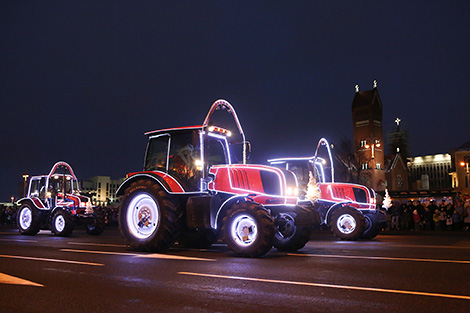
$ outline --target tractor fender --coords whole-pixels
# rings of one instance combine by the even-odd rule
[[[222,227],[222,222],[227,210],[229,210],[233,204],[241,202],[255,202],[248,196],[250,195],[235,195],[225,200],[220,206],[215,213],[215,218],[211,218],[211,227],[215,229],[220,230]],[[266,211],[270,213],[271,212],[267,209],[262,205],[261,205]],[[212,207],[211,210],[212,212]]]
[[[140,174],[136,174],[130,177],[123,182],[121,184],[118,188],[116,192],[116,196],[119,197],[123,195],[124,195],[125,190],[134,182],[141,179],[149,180],[154,182],[160,185],[167,193],[171,193],[171,191],[167,183],[161,178],[157,175],[153,175],[148,173],[142,173]]]
[[[39,210],[48,210],[43,204],[36,199],[38,201],[34,201],[30,198],[26,198],[28,197],[17,200],[16,204],[18,207],[24,204],[29,204]]]
[[[339,202],[341,203],[337,203],[328,208],[328,209],[325,216],[324,221],[326,225],[329,225],[334,212],[339,208],[347,206],[355,210],[360,214],[363,215],[363,213],[359,210],[349,205],[351,203],[349,202]]]

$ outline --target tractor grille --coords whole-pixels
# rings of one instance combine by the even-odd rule
[[[333,192],[333,196],[336,198],[343,199],[347,199],[345,193],[344,188],[340,187],[334,187],[332,188]]]
[[[238,188],[249,190],[250,190],[250,187],[247,172],[244,170],[236,169],[232,169],[231,171],[232,181],[233,187]]]

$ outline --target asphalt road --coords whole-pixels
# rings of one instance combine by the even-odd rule
[[[12,227],[0,226],[0,312],[262,312],[470,312],[470,234],[447,233],[415,235],[381,235],[371,241],[346,242],[337,240],[330,233],[315,233],[306,247],[294,254],[280,253],[273,249],[265,257],[254,259],[232,257],[224,244],[217,244],[207,250],[187,250],[176,246],[165,254],[137,253],[129,250],[116,228],[109,228],[99,237],[88,236],[84,231],[77,230],[68,238],[54,237],[49,231],[41,231],[37,236],[22,236]]]

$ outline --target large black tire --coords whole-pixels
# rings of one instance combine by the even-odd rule
[[[168,249],[175,241],[178,235],[180,227],[182,214],[181,213],[168,195],[159,184],[149,180],[139,180],[134,182],[126,189],[122,198],[119,214],[119,224],[121,233],[128,241],[131,248],[137,251],[141,251],[162,252]]]
[[[56,235],[63,237],[66,237],[71,235],[74,227],[72,215],[68,212],[64,210],[59,208],[54,211],[51,221],[50,228],[52,232]]]
[[[41,224],[40,211],[33,205],[28,203],[20,206],[20,207],[17,213],[17,226],[21,235],[35,235],[39,232]]]
[[[96,216],[92,218],[88,218],[88,219],[85,226],[87,234],[94,236],[97,236],[103,233],[105,225],[104,219],[102,217]]]
[[[334,211],[330,222],[330,226],[336,236],[343,240],[355,240],[359,238],[363,235],[365,224],[365,219],[361,212],[360,212],[354,208],[346,206],[347,207],[341,207]]]
[[[224,240],[235,255],[243,257],[258,257],[263,255],[270,251],[273,245],[275,229],[273,219],[264,207],[256,203],[250,202],[240,202],[233,205],[227,212],[223,220],[222,232],[224,236]]]
[[[217,241],[217,237],[216,232],[212,229],[201,229],[197,230],[185,230],[181,232],[178,238],[178,243],[189,248],[204,249],[209,247]]]
[[[311,231],[309,227],[305,226],[296,226],[294,220],[294,215],[287,213],[280,213],[278,217],[277,216],[275,220],[276,232],[274,238],[274,247],[281,251],[289,251],[291,252],[296,251],[304,247],[310,238]]]
[[[377,215],[375,214],[364,214],[365,218],[365,229],[361,237],[359,238],[364,239],[372,239],[376,237],[381,231],[382,227],[381,223],[377,222]]]

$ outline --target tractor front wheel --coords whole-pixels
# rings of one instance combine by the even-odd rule
[[[376,237],[381,231],[381,223],[378,222],[376,214],[364,214],[365,218],[365,228],[364,232],[360,238],[363,239],[372,239]]]
[[[89,218],[86,222],[86,230],[87,234],[95,236],[97,236],[104,232],[105,223],[102,217],[96,216],[95,217]]]
[[[281,251],[296,251],[304,247],[309,240],[311,231],[309,227],[305,226],[296,226],[292,214],[286,213],[280,213],[278,217],[277,216],[275,221],[276,227],[276,231],[274,239],[274,247]]]
[[[51,221],[51,225],[50,227],[52,232],[56,235],[64,237],[70,236],[73,231],[73,219],[72,215],[68,212],[64,210],[59,208],[60,209],[56,209],[54,213]]]
[[[365,224],[365,220],[363,215],[357,209],[350,207],[346,206],[337,209],[333,214],[331,220],[330,225],[333,231],[336,236],[343,240],[355,240],[359,238],[364,232]]]
[[[223,220],[222,232],[224,236],[225,241],[230,249],[238,256],[247,257],[259,257],[271,250],[273,244],[275,228],[274,227],[274,222],[272,218],[264,207],[256,203],[250,202],[240,202],[235,204],[228,210],[226,215]]]

